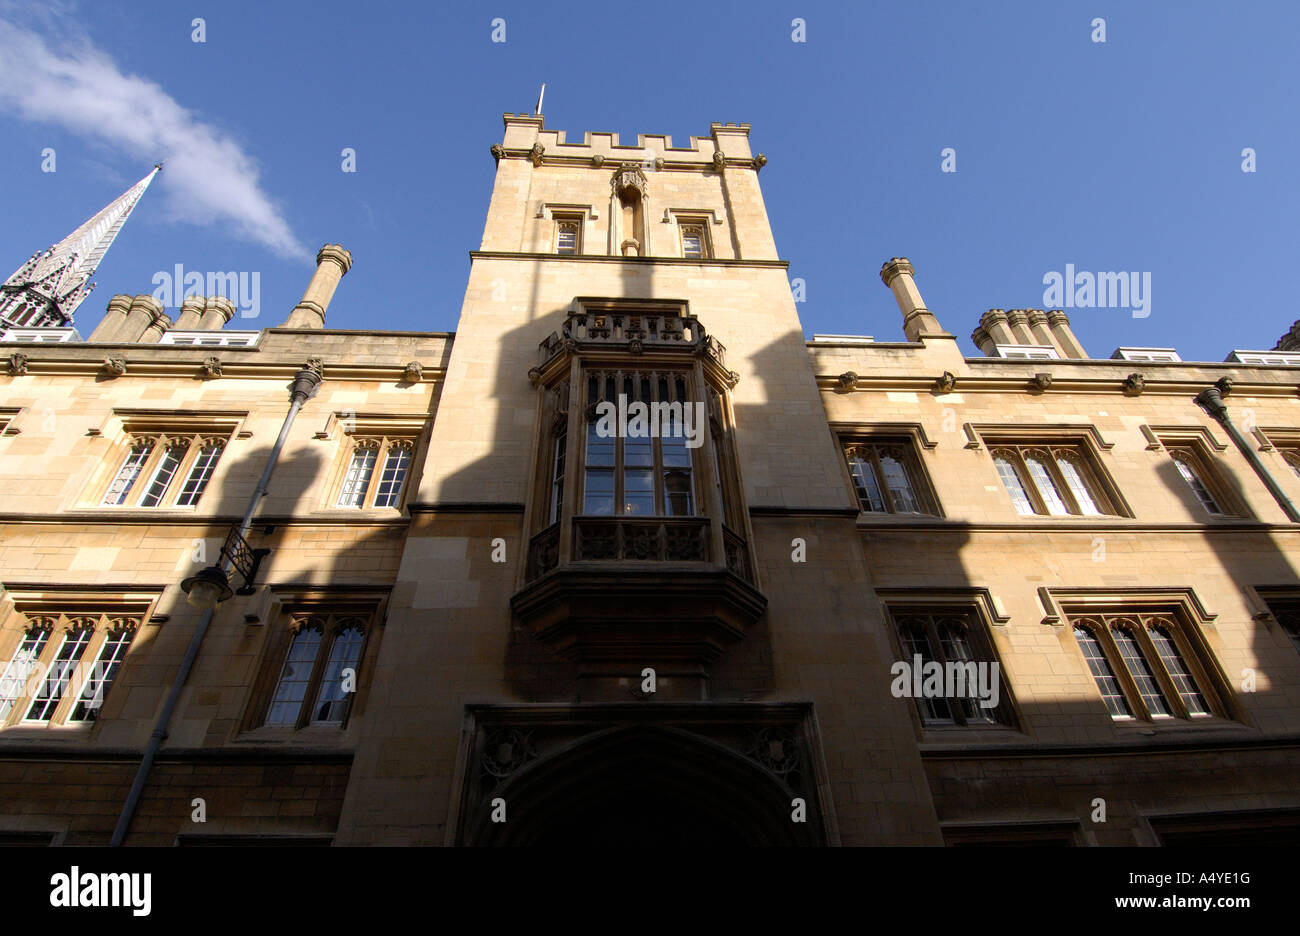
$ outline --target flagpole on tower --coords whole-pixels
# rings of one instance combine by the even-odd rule
[[[534,113],[540,116],[542,113],[542,106],[546,84],[542,83],[536,108]]]

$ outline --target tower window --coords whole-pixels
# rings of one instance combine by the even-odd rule
[[[560,255],[579,255],[581,246],[581,223],[579,219],[573,218],[556,218],[556,253]]]
[[[708,257],[707,235],[704,226],[700,224],[686,224],[680,226],[682,252],[683,258],[696,259],[704,259]]]

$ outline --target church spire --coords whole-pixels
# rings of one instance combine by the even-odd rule
[[[0,286],[0,329],[17,326],[34,327],[71,325],[73,312],[95,285],[90,280],[104,256],[154,177],[163,166],[160,162],[142,179],[90,218],[56,245],[35,254]]]

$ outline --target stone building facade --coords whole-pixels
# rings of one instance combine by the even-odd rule
[[[339,245],[322,247],[315,276],[281,328],[226,329],[235,308],[221,297],[187,299],[174,321],[151,296],[116,296],[88,341],[5,336],[0,381],[0,666],[0,842],[126,844],[1062,844],[1222,843],[1290,839],[1300,827],[1300,598],[1293,499],[1300,499],[1300,375],[1287,352],[1236,352],[1228,363],[1182,363],[1170,349],[1122,349],[1111,359],[1088,358],[1062,311],[990,310],[972,336],[985,355],[969,359],[923,300],[910,262],[896,257],[880,271],[902,314],[900,340],[805,335],[763,203],[747,125],[719,124],[685,148],[651,135],[630,146],[603,132],[572,143],[534,115],[506,115],[488,217],[455,334],[329,329],[326,314],[353,258]],[[658,436],[600,428],[618,399],[667,418]],[[232,591],[207,618],[185,600],[199,570],[217,565]],[[322,379],[278,440],[303,368]],[[278,456],[245,536],[233,535],[274,450]]]

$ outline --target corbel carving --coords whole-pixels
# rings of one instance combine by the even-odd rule
[[[839,389],[848,391],[855,388],[858,380],[858,376],[857,372],[847,371],[838,376],[837,383]]]
[[[535,143],[529,153],[529,159],[536,168],[542,164],[545,148],[539,143]]]
[[[114,356],[107,356],[104,361],[103,370],[109,377],[116,377],[125,374],[126,370],[126,361],[124,357]]]
[[[28,368],[28,356],[20,352],[16,352],[9,355],[8,366],[8,372],[10,376],[15,376],[26,375]]]
[[[1137,396],[1141,395],[1145,388],[1145,377],[1139,373],[1134,372],[1128,375],[1123,382],[1123,391],[1126,396]]]
[[[206,357],[200,366],[199,376],[203,379],[213,379],[222,377],[222,365],[220,359],[215,356]]]

